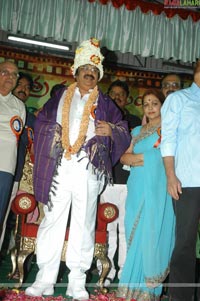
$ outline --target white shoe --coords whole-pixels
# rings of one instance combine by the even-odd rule
[[[89,295],[87,291],[86,292],[85,288],[77,288],[77,287],[74,289],[72,289],[72,288],[68,286],[66,293],[67,296],[72,297],[74,298],[72,299],[81,300],[87,300],[89,299]]]
[[[85,273],[75,273],[71,272],[68,277],[69,281],[68,286],[66,293],[66,295],[72,297],[73,299],[80,300],[87,300],[89,299],[89,295],[85,288],[86,277]]]
[[[32,286],[28,287],[25,291],[25,293],[26,295],[35,297],[45,295],[53,295],[54,293],[54,289],[53,284],[44,283],[36,281],[36,282],[33,283]]]
[[[72,290],[68,289],[67,288],[66,295],[67,296],[74,298],[72,299],[81,300],[87,300],[89,299],[89,295],[87,291],[85,289],[81,289],[78,291],[77,289],[74,293]]]
[[[79,290],[81,291],[76,291],[74,295],[73,293],[73,299],[80,300],[88,300],[89,299],[89,295],[87,291],[85,290]]]
[[[66,296],[73,297],[73,293],[72,288],[68,285],[66,293]]]

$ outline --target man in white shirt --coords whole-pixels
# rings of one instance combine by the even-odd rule
[[[33,174],[34,184],[34,193],[36,200],[42,202],[45,215],[39,227],[37,235],[37,264],[39,268],[35,282],[25,290],[25,294],[31,296],[53,295],[58,274],[62,250],[70,208],[71,206],[70,223],[70,228],[66,256],[66,264],[69,269],[67,295],[74,299],[81,300],[90,299],[86,287],[86,272],[91,266],[94,250],[94,242],[97,202],[98,196],[101,192],[105,181],[112,182],[112,167],[119,159],[130,143],[130,137],[127,122],[122,119],[122,114],[110,98],[102,93],[98,87],[97,83],[103,76],[103,57],[100,51],[100,43],[96,38],[82,42],[76,51],[72,71],[76,81],[68,87],[60,90],[46,103],[36,118],[34,130],[34,170]]]
[[[23,169],[25,161],[27,150],[30,150],[33,142],[33,134],[35,118],[35,115],[30,112],[26,108],[26,122],[19,141],[18,148],[17,160],[12,191],[9,203],[7,207],[7,211],[5,215],[2,232],[0,239],[0,250],[4,240],[5,232],[7,225],[7,218],[9,225],[10,213],[10,208],[13,200],[16,196],[19,188],[19,184],[23,173]],[[19,76],[17,80],[17,83],[13,91],[12,90],[13,95],[20,99],[25,105],[33,87],[33,80],[31,76],[27,73],[19,72]],[[8,248],[13,248],[12,243]],[[11,221],[13,224],[13,219],[11,215]]]
[[[0,236],[1,236],[3,224],[4,219],[6,210],[9,200],[13,182],[13,178],[15,170],[16,165],[17,155],[18,141],[22,131],[25,121],[26,112],[24,104],[16,97],[11,93],[16,84],[18,76],[18,68],[12,61],[6,61],[0,64],[0,108],[1,106],[0,115]]]
[[[194,81],[191,87],[173,93],[168,96],[161,110],[162,122],[162,134],[161,151],[164,161],[168,183],[168,191],[173,198],[174,202],[174,208],[176,216],[176,242],[171,261],[170,268],[169,289],[170,301],[189,301],[193,300],[195,271],[195,252],[197,233],[200,215],[200,151],[200,118],[200,61],[198,61],[194,73]]]
[[[181,79],[179,75],[174,73],[170,73],[166,75],[165,75],[162,80],[161,86],[161,90],[163,93],[165,97],[166,97],[170,94],[181,89],[182,87]]]

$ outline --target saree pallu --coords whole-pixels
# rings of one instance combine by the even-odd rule
[[[138,141],[134,147],[134,153],[144,153],[144,166],[132,167],[127,184],[128,188],[128,193],[126,203],[125,226],[127,245],[127,255],[116,295],[127,300],[134,299],[138,301],[155,301],[159,300],[162,290],[162,283],[169,272],[169,264],[174,245],[175,216],[173,211],[172,200],[170,196],[167,192],[167,181],[164,166],[159,147],[159,136],[156,130],[154,133]],[[133,136],[139,134],[141,127],[137,127],[132,131]]]

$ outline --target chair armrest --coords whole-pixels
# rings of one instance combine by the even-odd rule
[[[24,193],[17,195],[13,201],[12,204],[11,208],[14,213],[17,214],[23,214],[25,215],[31,212],[36,208],[36,204],[37,204],[35,199],[33,195],[28,193]]]
[[[100,203],[98,204],[97,219],[97,230],[106,230],[107,226],[107,224],[112,222],[117,219],[118,215],[119,215],[119,211],[117,206],[116,205],[112,203],[107,202],[105,203]]]
[[[98,205],[98,218],[99,218],[107,223],[109,223],[115,220],[118,216],[119,212],[118,208],[115,204],[106,202]]]

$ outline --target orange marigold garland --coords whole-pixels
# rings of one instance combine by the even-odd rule
[[[96,100],[98,95],[98,90],[97,85],[90,94],[88,99],[85,105],[80,125],[79,133],[77,138],[73,145],[70,145],[69,136],[69,116],[72,99],[77,85],[78,84],[74,83],[69,86],[67,90],[66,95],[63,106],[62,115],[62,145],[65,150],[66,150],[65,157],[68,160],[70,160],[72,154],[76,154],[80,149],[84,143],[85,141],[86,134],[88,129],[90,112],[92,107]]]

